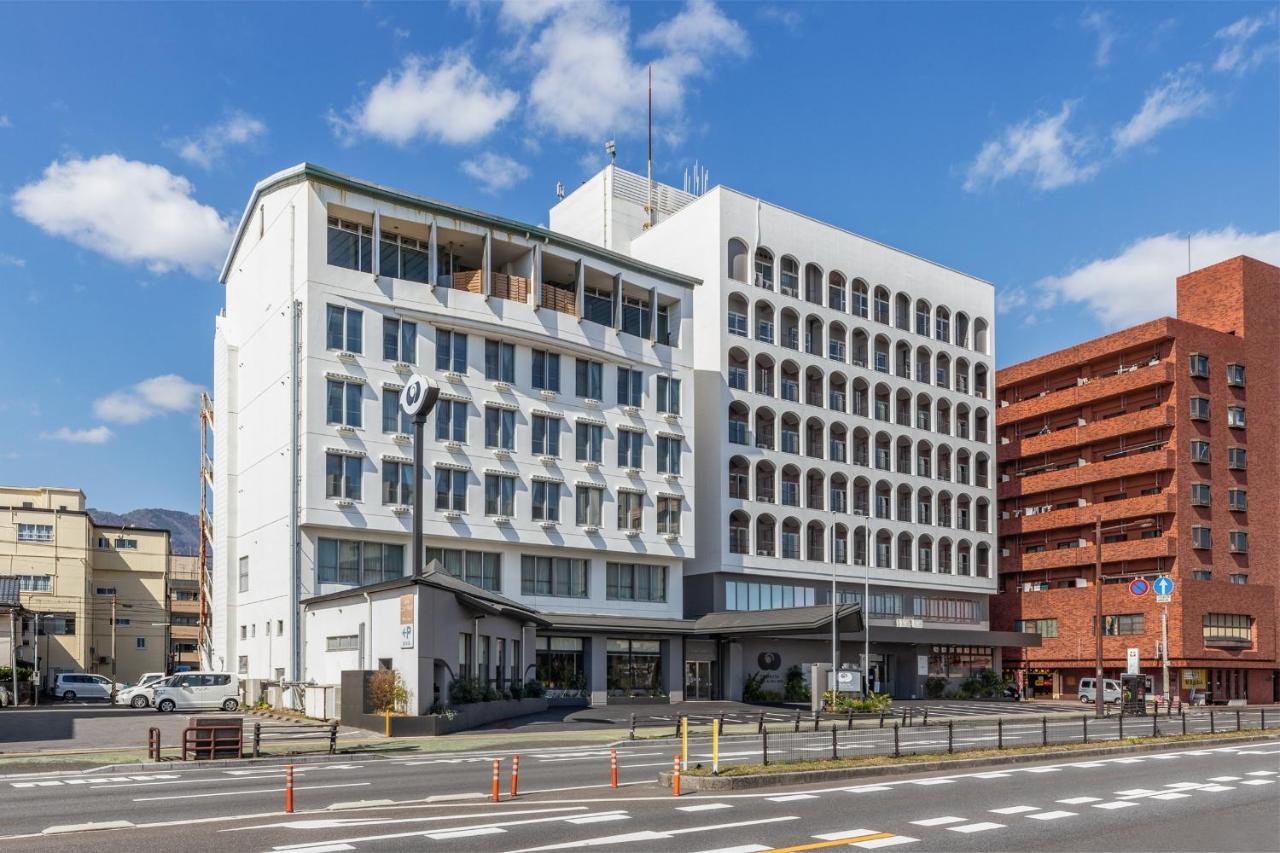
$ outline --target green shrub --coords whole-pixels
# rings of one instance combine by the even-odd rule
[[[887,694],[872,693],[864,699],[845,694],[827,690],[824,694],[824,708],[829,713],[847,713],[851,711],[857,713],[876,713],[889,710],[892,704],[892,698]]]
[[[802,702],[811,700],[810,690],[804,680],[802,668],[798,665],[792,665],[786,672],[784,687],[784,699],[789,702]]]
[[[749,703],[765,701],[765,691],[761,688],[766,677],[766,672],[757,672],[747,676],[744,682],[742,697],[742,701]]]
[[[925,685],[925,689],[927,697],[933,699],[942,698],[947,688],[947,683],[946,679],[938,676],[929,676],[926,680]]]
[[[407,713],[409,694],[403,678],[394,670],[378,670],[368,678],[368,694],[369,702],[375,713]]]
[[[524,682],[522,694],[524,698],[540,698],[544,695],[545,689],[540,681],[534,680],[532,681]]]
[[[484,700],[484,689],[477,679],[467,677],[462,677],[452,681],[449,686],[449,698],[450,704],[458,705],[478,702]]]

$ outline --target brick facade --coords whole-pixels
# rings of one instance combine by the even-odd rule
[[[1020,620],[1056,620],[1057,635],[1005,663],[1039,673],[1043,691],[1073,696],[1080,676],[1092,674],[1094,663],[1095,523],[1102,522],[1103,613],[1120,633],[1103,638],[1104,665],[1109,675],[1122,672],[1127,648],[1139,647],[1144,673],[1154,673],[1156,691],[1161,689],[1157,651],[1162,614],[1167,608],[1171,686],[1177,693],[1185,670],[1192,685],[1202,670],[1211,698],[1269,702],[1280,698],[1277,613],[1280,608],[1280,441],[1280,358],[1272,340],[1280,322],[1280,268],[1241,256],[1178,278],[1178,318],[1161,318],[1001,370],[997,373],[998,484],[1001,593],[991,603],[992,628],[1013,631]],[[1127,583],[1135,577],[1155,578],[1163,573],[1175,579],[1176,590],[1168,606],[1129,594]],[[1246,639],[1236,642],[1221,636],[1206,641],[1205,618],[1247,617]],[[1208,442],[1208,463],[1192,461],[1192,442]],[[1193,376],[1192,357],[1207,356],[1207,377]],[[1245,468],[1229,466],[1229,447],[1245,451]],[[1229,382],[1228,364],[1244,367],[1244,384]],[[1243,408],[1245,426],[1229,425],[1228,409]],[[1193,416],[1193,398],[1208,400],[1207,418]],[[1244,491],[1246,509],[1231,508],[1230,491]],[[1193,529],[1205,528],[1208,548],[1193,541]],[[1232,548],[1233,533],[1247,539],[1247,549]]]

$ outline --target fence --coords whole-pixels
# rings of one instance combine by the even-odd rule
[[[1069,717],[1030,716],[1004,717],[988,720],[954,719],[926,724],[904,725],[900,719],[887,718],[883,727],[876,725],[855,725],[856,717],[799,721],[783,725],[765,724],[757,735],[723,735],[719,740],[720,764],[796,762],[838,758],[890,757],[1073,744],[1089,744],[1164,736],[1225,733],[1235,731],[1275,729],[1280,722],[1276,710],[1241,708],[1099,718],[1087,714]],[[710,764],[711,738],[690,729],[689,765]]]
[[[254,722],[251,743],[251,755],[259,758],[263,744],[286,744],[294,747],[298,740],[327,741],[328,754],[336,753],[337,724],[303,724],[285,723],[277,724]],[[288,752],[296,752],[291,747]]]

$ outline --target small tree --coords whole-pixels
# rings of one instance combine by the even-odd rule
[[[369,677],[368,684],[368,698],[374,712],[386,715],[406,712],[409,698],[408,690],[401,675],[396,670],[378,670]]]

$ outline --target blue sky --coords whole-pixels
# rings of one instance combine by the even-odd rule
[[[0,483],[80,485],[93,505],[121,511],[144,505],[193,509],[197,501],[195,399],[210,384],[212,321],[223,300],[215,269],[254,181],[302,159],[450,201],[542,223],[558,180],[572,187],[603,163],[603,140],[617,138],[621,166],[644,171],[644,67],[655,64],[656,175],[678,185],[694,159],[709,166],[712,183],[724,183],[995,282],[999,301],[998,360],[1003,365],[1172,310],[1172,276],[1185,270],[1188,234],[1196,267],[1243,252],[1280,264],[1280,96],[1276,5],[1259,3],[1013,4],[580,3],[487,3],[6,5],[0,39],[0,351]]]

